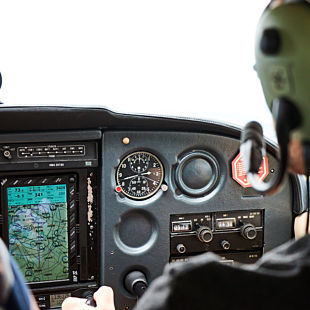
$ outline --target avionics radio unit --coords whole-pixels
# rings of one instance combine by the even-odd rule
[[[18,264],[24,277],[34,292],[40,308],[49,308],[60,307],[63,299],[69,296],[77,296],[84,297],[91,294],[90,287],[96,287],[97,261],[95,236],[96,234],[95,223],[92,223],[91,227],[87,226],[87,221],[79,206],[83,204],[83,208],[87,209],[87,202],[80,203],[79,185],[80,179],[78,173],[68,173],[68,174],[20,176],[9,176],[0,178],[1,192],[2,237],[8,246],[9,251]],[[84,217],[85,226],[80,226],[79,217]]]
[[[214,252],[221,256],[223,261],[229,263],[236,261],[244,263],[253,263],[261,257],[263,253],[264,237],[264,210],[241,210],[239,211],[216,212],[196,214],[171,215],[170,220],[170,261],[185,261],[190,257],[194,255],[209,251]]]

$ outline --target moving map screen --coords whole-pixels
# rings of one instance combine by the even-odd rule
[[[36,282],[66,280],[69,279],[68,246],[68,230],[67,207],[67,188],[66,184],[59,184],[55,185],[30,186],[18,187],[7,187],[9,251],[18,263],[27,282],[31,283]]]

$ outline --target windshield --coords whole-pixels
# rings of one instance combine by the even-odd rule
[[[7,1],[1,4],[0,20],[1,28],[0,70],[3,76],[3,86],[0,92],[0,99],[7,105],[21,105],[102,106],[117,112],[128,113],[176,116],[228,122],[232,124],[243,125],[248,121],[255,119],[263,123],[267,136],[273,137],[272,121],[264,99],[259,81],[253,68],[255,29],[259,18],[268,1],[250,1],[246,0],[226,1],[141,1],[104,1],[56,0],[47,2],[39,0]]]

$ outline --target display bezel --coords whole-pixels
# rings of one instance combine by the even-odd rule
[[[72,235],[71,231],[76,229],[76,223],[78,223],[78,215],[76,205],[77,175],[68,175],[31,176],[15,177],[1,177],[0,183],[1,185],[1,203],[3,219],[4,219],[3,223],[2,236],[9,249],[9,238],[8,215],[8,199],[7,190],[8,188],[37,186],[66,184],[67,216],[67,235],[68,245],[67,243],[68,251],[68,278],[60,280],[52,280],[33,282],[26,282],[33,288],[45,286],[53,286],[69,284],[77,282],[78,276],[77,260],[78,250],[76,232]],[[70,251],[71,244],[75,244],[75,251]]]

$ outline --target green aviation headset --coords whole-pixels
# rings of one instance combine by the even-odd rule
[[[303,148],[305,168],[308,175],[310,171],[310,3],[304,0],[285,0],[273,0],[268,6],[262,15],[257,28],[255,48],[256,63],[255,68],[259,77],[267,103],[273,115],[280,149],[280,166],[276,177],[268,183],[259,182],[257,174],[265,150],[261,126],[256,121],[247,124],[242,135],[242,143],[240,147],[248,178],[254,189],[262,193],[272,193],[278,189],[284,176],[287,163],[288,144],[292,138],[300,142]]]

